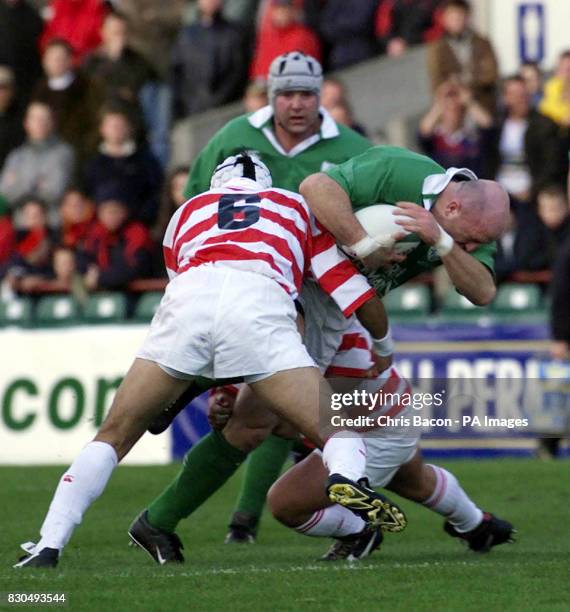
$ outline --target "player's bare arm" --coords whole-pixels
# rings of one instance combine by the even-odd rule
[[[457,242],[451,241],[447,250],[444,246],[440,254],[441,259],[456,289],[475,305],[482,306],[489,304],[494,298],[496,291],[494,280],[489,270],[467,252],[478,245],[470,244],[460,246]],[[400,219],[396,222],[408,232],[415,233],[428,245],[435,246],[445,242],[444,231],[431,212],[410,202],[399,202],[393,214]]]
[[[352,206],[348,195],[338,183],[323,173],[317,173],[306,178],[300,185],[300,191],[312,212],[321,224],[332,233],[339,243],[348,247],[366,244],[366,249],[360,254],[355,254],[369,270],[374,270],[396,262],[403,262],[406,256],[395,252],[391,248],[396,241],[403,237],[405,233],[393,236],[389,244],[384,245],[377,243],[371,238],[353,213]]]

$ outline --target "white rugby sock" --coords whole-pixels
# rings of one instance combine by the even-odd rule
[[[323,448],[322,455],[324,464],[330,474],[338,473],[352,480],[356,481],[364,476],[366,464],[366,447],[363,438],[354,432],[345,430],[337,433],[328,439]]]
[[[67,544],[76,526],[80,524],[84,513],[103,491],[118,461],[117,455],[113,447],[103,442],[95,441],[86,445],[70,467],[61,478],[40,532],[42,537],[35,550],[39,551],[45,547],[61,549]]]
[[[428,465],[434,471],[436,478],[436,483],[435,488],[431,496],[422,503],[427,507],[439,514],[444,516],[455,528],[458,532],[467,532],[477,527],[481,522],[483,518],[483,513],[466,494],[453,474],[442,468],[434,465]]]
[[[298,532],[308,536],[319,537],[340,537],[360,533],[364,528],[365,524],[364,520],[357,516],[349,510],[339,505],[335,505],[320,510],[314,513],[310,519],[303,524],[295,528]]]

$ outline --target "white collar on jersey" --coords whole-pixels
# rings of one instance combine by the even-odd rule
[[[454,177],[458,175],[463,177],[468,180],[478,180],[477,174],[466,168],[459,168],[451,167],[443,174],[436,174],[427,176],[423,182],[422,193],[423,205],[427,210],[431,210],[439,194],[444,190]]]
[[[274,112],[272,107],[268,105],[255,112],[248,117],[249,123],[254,127],[261,130],[272,145],[280,154],[289,157],[294,157],[307,149],[321,139],[328,139],[338,137],[340,132],[336,123],[324,107],[320,107],[319,112],[322,118],[320,132],[306,139],[287,152],[283,148],[277,140],[274,132],[270,127],[266,125],[273,116]]]

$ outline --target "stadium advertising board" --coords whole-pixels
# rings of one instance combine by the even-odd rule
[[[553,364],[546,368],[541,356],[546,353],[548,346],[546,325],[497,325],[486,327],[441,325],[417,327],[398,326],[395,330],[397,342],[396,363],[401,373],[411,382],[414,395],[433,398],[444,397],[442,402],[425,402],[413,412],[417,420],[409,425],[422,433],[422,445],[427,455],[475,456],[530,455],[535,451],[535,436],[546,434],[567,434],[570,426],[570,395],[568,391],[569,367],[557,367]],[[173,428],[173,455],[180,458],[207,429],[206,402],[203,396],[197,400],[178,417]]]
[[[0,385],[0,464],[63,464],[71,462],[84,445],[94,436],[110,405],[113,395],[146,333],[146,326],[106,326],[40,330],[24,330],[8,329],[0,332],[0,341],[3,351]],[[156,437],[146,435],[128,456],[125,462],[144,464],[166,463],[171,459],[170,437],[166,434]]]

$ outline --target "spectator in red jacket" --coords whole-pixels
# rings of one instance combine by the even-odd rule
[[[22,291],[26,292],[32,290],[41,282],[51,275],[51,256],[53,241],[47,222],[47,207],[43,201],[33,196],[23,201],[20,207],[20,223],[16,232],[14,250],[5,267],[7,284],[14,291]]]
[[[292,0],[271,0],[268,18],[263,20],[258,33],[253,61],[250,70],[250,79],[255,80],[266,80],[270,65],[277,56],[290,51],[301,51],[316,58],[320,61],[322,56],[319,38],[313,31],[302,23],[302,10],[299,3]]]
[[[60,243],[65,247],[70,247],[74,249],[82,248],[90,229],[94,223],[95,209],[93,202],[79,189],[72,187],[64,195],[60,204],[59,213],[61,222],[60,233]]]
[[[13,224],[11,218],[8,202],[0,194],[0,277],[3,265],[7,262],[13,253],[15,242],[15,234]]]
[[[86,288],[91,291],[100,289],[119,290],[126,289],[132,280],[150,276],[152,269],[152,258],[153,246],[148,229],[141,222],[129,220],[129,207],[119,199],[110,199],[100,203],[97,208],[97,220],[88,234],[82,256],[87,264],[87,271],[84,278]]]
[[[107,12],[106,3],[102,0],[51,0],[48,8],[50,15],[40,39],[40,48],[42,53],[50,41],[55,38],[60,38],[69,42],[74,52],[75,60],[77,65],[81,64],[84,56],[98,47],[101,41],[100,33],[104,17]]]

